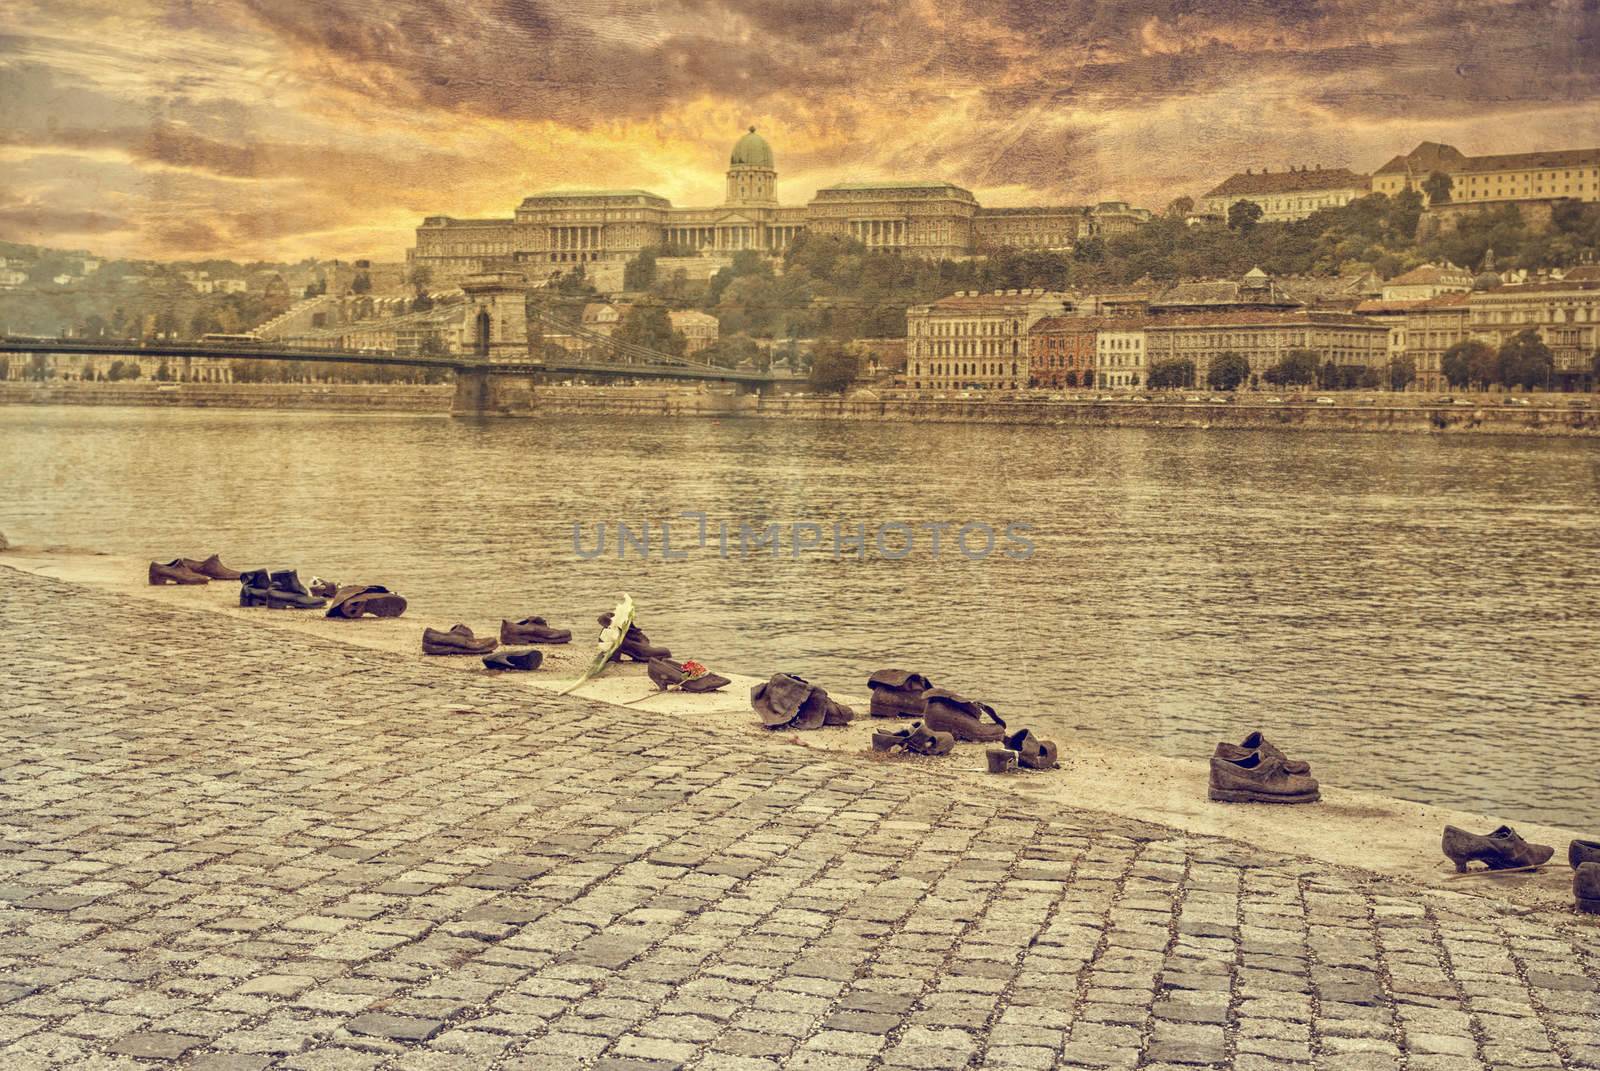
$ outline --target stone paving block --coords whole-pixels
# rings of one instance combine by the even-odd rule
[[[107,1051],[121,1055],[153,1059],[176,1060],[191,1050],[204,1045],[206,1039],[195,1036],[158,1032],[147,1032],[124,1036],[113,1041],[107,1047]]]
[[[355,1017],[345,1024],[345,1029],[353,1034],[373,1036],[401,1042],[422,1042],[436,1034],[446,1025],[440,1020],[373,1012]]]

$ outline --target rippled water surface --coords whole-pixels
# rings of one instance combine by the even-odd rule
[[[646,631],[682,656],[753,674],[790,670],[839,691],[864,692],[865,675],[888,664],[919,669],[1032,725],[1079,727],[1106,741],[1203,758],[1217,739],[1259,726],[1310,761],[1325,782],[1600,831],[1600,445],[1576,440],[1153,430],[1061,429],[563,417],[537,421],[463,421],[431,416],[12,407],[0,410],[0,529],[15,543],[57,543],[167,558],[219,549],[231,564],[293,564],[310,573],[375,582],[452,607],[475,627],[534,612],[583,628],[625,588],[635,596]],[[923,546],[901,560],[722,559],[713,547],[677,561],[577,557],[571,526],[592,525],[667,520],[684,510],[704,510],[715,523],[1029,523],[1036,549],[1030,559],[932,557]]]

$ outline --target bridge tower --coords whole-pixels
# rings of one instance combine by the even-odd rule
[[[467,276],[460,284],[468,299],[468,306],[463,339],[465,353],[487,361],[527,361],[530,357],[526,310],[526,302],[530,287],[523,273],[512,271],[494,271]]]
[[[524,274],[514,271],[494,271],[467,276],[460,284],[467,298],[462,341],[464,359],[456,372],[456,391],[451,413],[458,415],[508,414],[533,408],[532,373],[494,370],[494,364],[526,364],[531,360],[526,305],[530,287]]]

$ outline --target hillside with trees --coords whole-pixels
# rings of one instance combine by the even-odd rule
[[[1257,213],[1235,212],[1232,225],[1216,222],[1189,225],[1178,202],[1162,217],[1123,235],[1085,240],[1069,253],[1004,250],[987,257],[960,261],[932,261],[868,247],[847,238],[804,233],[786,250],[778,267],[755,252],[742,252],[706,286],[694,290],[654,277],[654,249],[629,266],[632,281],[652,279],[647,292],[670,308],[701,308],[719,317],[723,337],[784,338],[883,338],[904,336],[905,308],[963,289],[1109,289],[1147,282],[1162,284],[1195,278],[1237,278],[1257,265],[1272,275],[1348,275],[1372,271],[1388,279],[1422,263],[1446,260],[1477,270],[1492,249],[1497,269],[1562,267],[1600,256],[1600,205],[1571,203],[1558,209],[1551,229],[1529,227],[1516,205],[1462,218],[1452,230],[1421,236],[1422,196],[1410,190],[1393,198],[1377,194],[1291,222],[1261,221]]]

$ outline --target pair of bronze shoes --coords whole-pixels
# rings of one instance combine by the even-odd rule
[[[332,594],[325,582],[318,581],[316,590],[301,581],[295,570],[280,570],[272,571],[262,569],[246,571],[239,576],[240,587],[239,606],[244,607],[266,607],[270,609],[318,609],[327,606],[326,594]]]
[[[1291,804],[1313,803],[1321,799],[1318,781],[1309,776],[1310,766],[1304,761],[1290,759],[1259,732],[1252,732],[1238,745],[1223,742],[1218,744],[1210,761],[1208,796],[1212,801]]]
[[[207,584],[211,580],[238,580],[242,574],[223,565],[216,553],[203,560],[179,558],[166,563],[150,562],[148,572],[148,581],[151,586]]]
[[[465,624],[457,624],[447,631],[425,628],[422,638],[423,653],[429,655],[484,655],[494,651],[498,646],[498,640],[492,636],[477,637]]]
[[[636,625],[630,625],[622,644],[612,656],[612,661],[621,661],[624,656],[633,661],[647,663],[654,658],[671,659],[671,651],[666,647],[652,644],[646,634]],[[610,627],[613,615],[608,611],[598,616],[598,623],[603,627]]]
[[[847,725],[855,716],[852,709],[832,699],[825,690],[794,674],[776,673],[766,682],[753,686],[751,694],[752,706],[768,729],[791,729],[808,730],[830,725]]]

